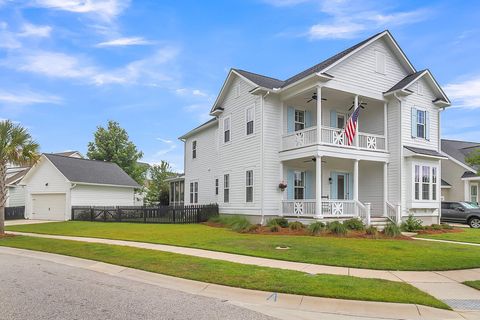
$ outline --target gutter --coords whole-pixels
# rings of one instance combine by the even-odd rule
[[[263,95],[261,97],[261,150],[261,161],[260,165],[261,179],[261,225],[264,225],[265,221],[264,210],[264,125],[265,127],[264,120],[264,115],[265,99],[270,93],[270,91],[268,91]]]
[[[399,104],[399,111],[400,115],[399,116],[400,120],[399,133],[399,145],[400,151],[399,149],[400,157],[399,177],[400,183],[400,205],[401,211],[403,211],[402,207],[403,201],[402,195],[403,179],[403,170],[404,160],[403,153],[404,149],[403,146],[402,125],[402,100],[398,97],[397,92],[393,93],[394,98],[396,98]],[[399,213],[400,218],[400,220],[402,216],[402,212]]]

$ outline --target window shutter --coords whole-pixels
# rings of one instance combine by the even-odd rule
[[[411,134],[413,138],[416,138],[417,136],[417,109],[413,107],[411,109]]]
[[[294,198],[294,171],[290,169],[288,169],[287,174],[287,199],[289,200],[293,200]]]
[[[305,114],[305,127],[308,128],[312,126],[312,113],[310,111],[306,111]]]
[[[288,107],[287,110],[287,132],[289,133],[294,132],[295,111],[293,107]]]
[[[306,199],[315,199],[314,188],[314,175],[312,171],[308,170],[305,174],[306,178],[306,184],[305,182],[306,191],[305,193]]]
[[[330,113],[330,127],[335,128],[337,128],[337,112],[335,110],[331,110]]]
[[[427,140],[430,140],[430,124],[429,111],[426,111],[425,114],[425,129],[426,133],[425,136]]]

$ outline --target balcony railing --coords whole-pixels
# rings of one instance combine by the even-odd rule
[[[321,126],[321,144],[349,148],[356,148],[364,150],[377,151],[386,151],[386,140],[385,136],[361,132],[360,131],[353,141],[352,145],[348,145],[346,136],[343,129]],[[287,150],[309,146],[317,144],[317,127],[309,127],[309,128],[284,135],[282,141],[282,150]]]

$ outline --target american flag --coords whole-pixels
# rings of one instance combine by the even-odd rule
[[[356,134],[357,124],[360,108],[359,106],[358,108],[356,108],[352,115],[350,117],[344,129],[346,140],[347,145],[351,146],[353,142]]]

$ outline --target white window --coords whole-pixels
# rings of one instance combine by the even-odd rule
[[[197,142],[196,140],[192,142],[192,159],[196,159],[197,155]]]
[[[301,171],[295,171],[294,174],[294,199],[297,200],[305,199],[305,172]]]
[[[230,184],[229,174],[225,174],[224,177],[224,203],[228,203],[229,201],[229,186]]]
[[[438,198],[437,187],[438,189],[438,168],[433,166],[416,164],[414,167],[414,200],[422,201],[436,201]]]
[[[246,173],[246,202],[253,202],[253,178],[253,170],[247,170]]]
[[[346,117],[345,114],[337,113],[337,128],[342,129],[345,127],[345,121]]]
[[[230,121],[230,117],[226,117],[224,120],[224,143],[226,143],[230,142],[230,136],[231,132],[230,125],[231,125]]]
[[[303,130],[305,127],[305,111],[299,110],[295,110],[295,120],[294,118],[295,124],[295,131]]]
[[[249,135],[254,133],[254,109],[255,108],[251,107],[246,110],[246,134]]]
[[[377,51],[375,51],[376,67],[376,72],[381,74],[385,74],[386,72],[386,58],[384,53]]]
[[[190,203],[198,203],[198,182],[190,182]]]
[[[215,180],[215,195],[218,195],[219,193],[219,180],[217,177]]]
[[[426,118],[426,111],[422,110],[416,110],[417,114],[417,121],[416,125],[417,131],[417,137],[420,138],[426,139],[426,125],[427,127]]]

